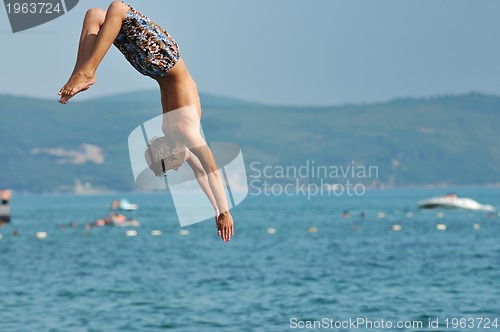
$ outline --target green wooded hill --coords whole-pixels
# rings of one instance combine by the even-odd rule
[[[380,170],[377,185],[405,186],[410,185],[484,184],[500,182],[500,97],[473,93],[465,95],[436,97],[427,99],[399,99],[384,103],[349,105],[330,107],[276,107],[202,94],[203,117],[202,124],[208,141],[230,141],[241,146],[246,164],[258,161],[263,165],[300,166],[312,161],[317,165],[374,165]],[[23,191],[60,191],[71,190],[76,180],[98,187],[116,190],[131,190],[135,188],[129,161],[127,139],[130,132],[137,126],[161,113],[158,92],[144,91],[82,101],[77,97],[66,105],[59,105],[56,98],[49,100],[0,94],[0,186]]]

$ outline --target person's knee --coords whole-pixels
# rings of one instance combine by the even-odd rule
[[[120,1],[116,0],[117,1],[113,1],[108,8],[108,13],[112,15],[115,15],[125,18],[126,15],[129,9],[128,5],[127,5]]]
[[[85,20],[95,22],[101,23],[104,21],[106,13],[106,11],[100,8],[92,8],[88,9],[85,16]]]

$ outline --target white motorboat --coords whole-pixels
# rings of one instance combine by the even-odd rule
[[[444,208],[448,209],[459,208],[470,210],[479,211],[484,211],[491,212],[496,209],[491,205],[487,205],[481,204],[474,200],[469,198],[460,198],[453,194],[446,194],[448,195],[436,197],[423,200],[417,203],[418,207],[423,209]]]
[[[138,205],[137,204],[133,204],[129,202],[129,201],[125,199],[121,199],[120,202],[119,208],[126,211],[133,211],[138,209]]]

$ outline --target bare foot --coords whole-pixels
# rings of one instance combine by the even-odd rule
[[[61,96],[59,102],[63,104],[67,104],[68,100],[78,93],[86,90],[95,83],[95,75],[90,75],[82,72],[78,72],[73,74],[70,79],[59,92],[58,95]]]

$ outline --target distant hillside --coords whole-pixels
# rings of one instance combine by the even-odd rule
[[[241,145],[246,164],[257,161],[267,165],[304,165],[308,160],[320,165],[349,165],[353,163],[378,166],[379,172],[379,184],[392,185],[455,184],[482,184],[500,182],[500,132],[497,127],[500,122],[500,97],[477,94],[422,99],[402,99],[370,105],[350,105],[331,107],[278,107],[262,105],[214,96],[202,95],[204,132],[210,141],[229,141]],[[38,191],[71,190],[76,180],[99,187],[117,190],[135,189],[129,163],[127,145],[128,134],[139,124],[161,113],[158,91],[146,91],[81,101],[72,101],[67,105],[59,105],[57,101],[5,95],[0,95],[0,187],[10,187],[17,190]]]

